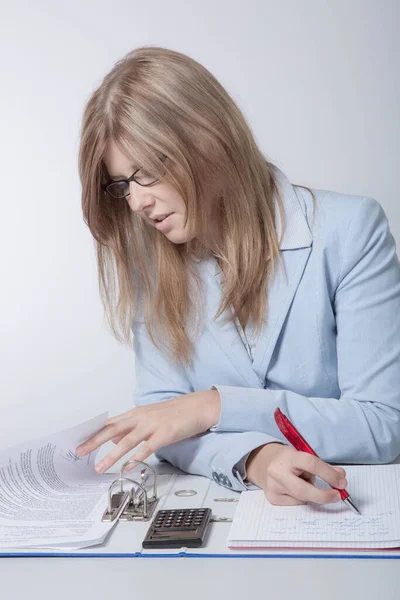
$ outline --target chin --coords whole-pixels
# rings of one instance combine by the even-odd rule
[[[180,228],[174,228],[169,232],[165,234],[168,240],[175,244],[180,244],[185,243],[188,241],[189,237],[185,230]]]

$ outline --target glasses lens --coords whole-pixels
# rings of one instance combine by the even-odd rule
[[[158,177],[142,168],[137,172],[135,176],[135,180],[142,185],[148,185],[157,181]]]
[[[165,168],[163,169],[161,174],[156,176],[148,171],[144,168],[137,171],[134,178],[136,182],[140,184],[145,186],[150,185],[155,182],[162,178],[165,174]],[[123,198],[129,195],[129,185],[125,182],[115,182],[109,184],[106,188],[107,192],[112,196],[116,198]],[[163,163],[167,156],[163,156],[162,161]]]
[[[129,188],[127,184],[123,182],[116,182],[109,184],[106,188],[109,194],[116,198],[122,198],[129,194]]]

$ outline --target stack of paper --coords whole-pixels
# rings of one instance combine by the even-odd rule
[[[347,475],[348,485],[347,490],[361,513],[360,517],[342,502],[325,505],[309,504],[298,506],[274,506],[267,501],[262,490],[242,492],[228,538],[228,547],[235,548],[290,547],[317,548],[393,548],[400,547],[400,464],[385,465],[351,466],[344,465]],[[322,488],[330,487],[324,482],[317,480],[316,485]]]
[[[0,548],[50,548],[75,549],[101,543],[116,523],[102,523],[101,518],[107,505],[109,484],[118,476],[114,473],[98,474],[94,469],[96,451],[85,457],[78,457],[75,452],[76,447],[104,426],[109,415],[105,413],[77,426],[38,440],[0,451]]]

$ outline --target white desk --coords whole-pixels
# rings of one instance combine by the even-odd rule
[[[84,558],[5,558],[0,561],[0,583],[1,597],[5,600],[72,600],[98,600],[118,598],[143,598],[147,600],[162,598],[169,600],[218,600],[248,600],[254,593],[254,597],[280,600],[331,600],[345,597],[349,600],[398,600],[400,596],[400,560],[354,559],[244,559],[134,558],[130,559]]]

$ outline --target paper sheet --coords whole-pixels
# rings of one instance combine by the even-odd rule
[[[328,547],[379,548],[400,546],[400,464],[387,465],[345,466],[349,484],[347,490],[362,514],[358,516],[343,502],[326,505],[310,504],[298,506],[274,506],[267,501],[262,490],[242,492],[228,539],[228,546],[233,548],[278,547],[312,547],[319,548]],[[317,480],[316,485],[322,488],[330,488],[324,481]]]
[[[105,425],[109,414],[105,413],[79,425],[43,438],[0,451],[0,548],[10,548],[38,547],[47,548],[64,547],[79,548],[102,542],[116,523],[102,523],[101,518],[107,503],[107,491],[111,481],[115,479],[115,473],[99,474],[94,470],[96,451],[85,457],[78,457],[75,453],[76,446],[86,440]]]

